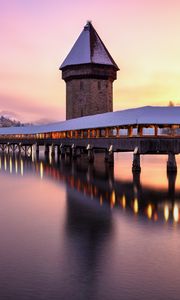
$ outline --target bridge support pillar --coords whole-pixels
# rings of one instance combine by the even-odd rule
[[[134,153],[133,156],[132,171],[135,172],[141,172],[140,159],[140,154],[138,153]]]
[[[175,199],[175,188],[177,173],[175,172],[167,172],[168,184],[168,193],[169,199],[173,202]]]
[[[10,151],[11,146],[10,146],[8,142],[7,147],[7,151],[9,155]]]
[[[176,161],[175,154],[170,152],[168,155],[167,166],[167,172],[177,172],[177,166]]]
[[[80,148],[80,156],[82,153],[82,156],[85,152],[85,149],[84,148]]]
[[[72,149],[72,156],[73,160],[76,160],[77,156],[77,150],[75,145],[73,143],[72,147],[71,151]]]
[[[39,146],[40,145],[36,144],[36,155],[39,155]]]
[[[30,156],[32,156],[33,150],[33,145],[31,145],[30,148]]]
[[[58,159],[61,153],[60,147],[62,147],[58,145],[57,148],[57,155]]]
[[[114,155],[113,151],[110,151],[106,150],[105,153],[105,162],[108,162],[110,164],[114,164]]]
[[[94,172],[94,165],[93,164],[89,164],[87,169],[86,178],[88,183],[90,183],[91,179],[93,178]]]
[[[81,155],[81,149],[80,148],[76,148],[76,153],[77,157],[80,157]]]
[[[20,155],[21,153],[21,144],[18,145],[18,151]]]
[[[54,157],[55,157],[55,147],[53,143],[51,146],[51,156]]]
[[[49,156],[49,145],[46,144],[45,147],[45,156]]]
[[[39,159],[39,146],[40,145],[36,144],[36,156],[37,162]]]
[[[88,161],[91,163],[95,162],[94,161],[94,153],[93,149],[88,149]]]
[[[72,151],[71,147],[69,146],[65,148],[65,152],[67,157],[71,157]]]
[[[105,150],[105,162],[108,162],[110,164],[114,164],[114,156],[113,147],[111,144],[110,148]]]
[[[25,155],[26,157],[27,153],[27,146],[25,145],[24,147],[25,151],[24,149]]]
[[[14,143],[12,147],[13,153],[14,154],[16,150],[16,145]]]
[[[59,149],[60,149],[60,153],[62,159],[63,158],[65,157],[65,148],[61,145]]]
[[[134,197],[137,197],[139,201],[140,199],[141,201],[141,197],[142,191],[140,177],[140,172],[133,172],[133,183]]]
[[[24,146],[25,156],[31,156],[32,154],[32,146],[30,145],[26,145]]]

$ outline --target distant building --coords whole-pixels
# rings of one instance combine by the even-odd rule
[[[79,37],[68,55],[60,67],[62,71],[62,77],[66,83],[66,120],[83,116],[91,115],[113,111],[113,82],[116,78],[116,74],[119,69],[91,23],[92,22],[87,22],[87,23]]]

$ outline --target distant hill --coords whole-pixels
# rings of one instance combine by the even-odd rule
[[[5,127],[17,127],[24,126],[41,125],[56,122],[58,122],[58,120],[56,121],[52,119],[45,118],[37,120],[32,123],[23,123],[18,120],[17,119],[15,115],[14,117],[12,112],[9,112],[11,113],[4,111],[4,113],[0,111],[0,114],[2,113],[2,115],[0,115],[0,123],[0,128]]]
[[[19,121],[8,118],[9,117],[0,116],[0,127],[11,127],[13,126],[17,127],[24,126],[24,124]]]

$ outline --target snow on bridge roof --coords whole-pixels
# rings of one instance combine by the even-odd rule
[[[91,128],[99,128],[119,126],[128,125],[143,124],[151,125],[155,124],[159,125],[168,124],[180,124],[180,106],[173,107],[169,107],[145,106],[146,107],[134,108],[125,110],[106,113],[83,117],[60,122],[43,125],[16,127],[0,128],[0,134],[31,134],[51,132],[73,130],[77,130]]]

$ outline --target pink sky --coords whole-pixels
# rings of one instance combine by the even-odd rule
[[[121,70],[118,75],[118,79],[114,84],[114,110],[145,105],[167,105],[170,100],[180,105],[180,20],[179,16],[180,6],[180,0],[145,0],[112,0],[108,2],[103,0],[96,1],[72,0],[15,0],[11,1],[0,0],[0,88],[0,111],[14,112],[21,121],[34,121],[42,119],[52,120],[63,120],[65,116],[65,84],[61,79],[61,74],[58,68],[68,53],[81,32],[87,20],[92,20],[94,26]]]

